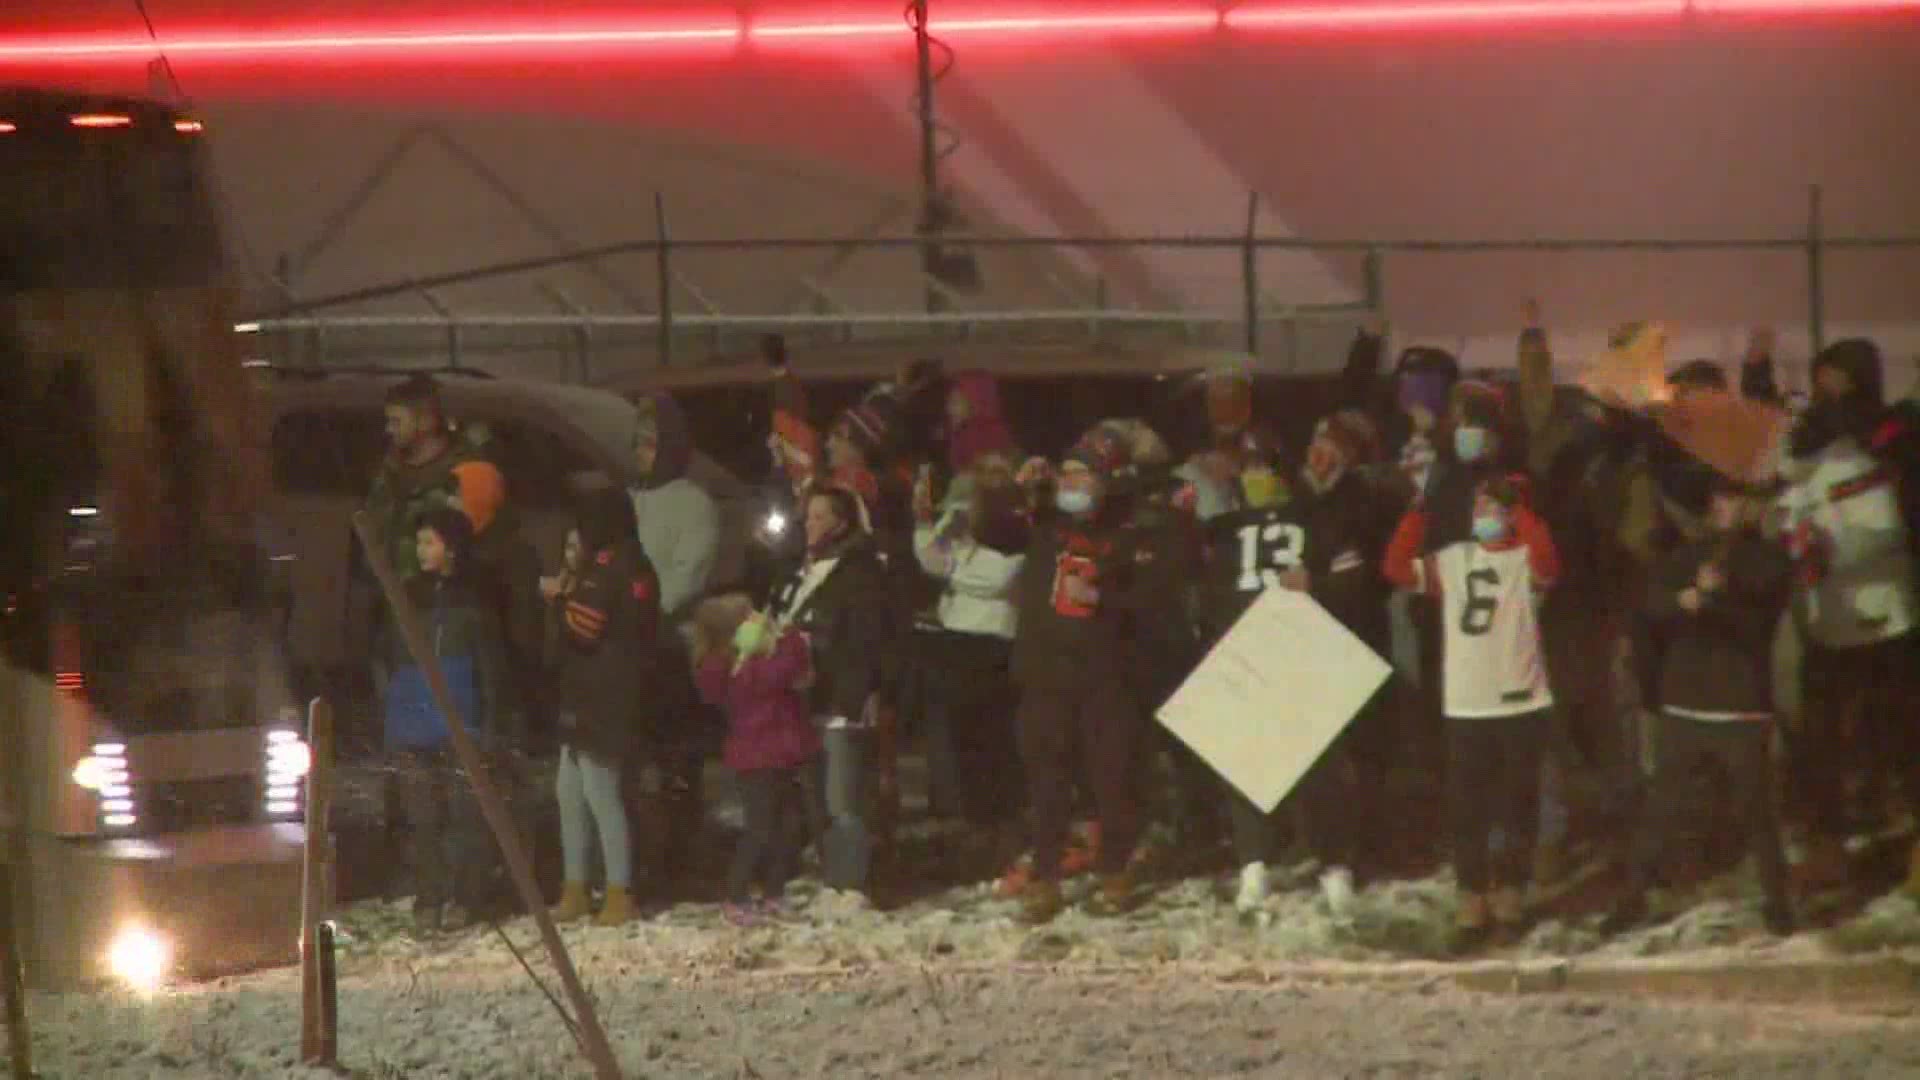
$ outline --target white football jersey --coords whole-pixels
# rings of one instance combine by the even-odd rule
[[[1842,438],[1799,467],[1797,482],[1781,498],[1789,534],[1804,527],[1817,536],[1827,565],[1819,586],[1799,592],[1811,638],[1827,648],[1848,648],[1888,640],[1913,630],[1917,622],[1913,561],[1895,477],[1852,439]]]
[[[1540,639],[1535,582],[1527,549],[1521,545],[1493,552],[1477,542],[1454,543],[1427,558],[1428,590],[1440,593],[1443,622],[1443,697],[1446,716],[1467,718],[1509,716],[1543,709],[1553,705]]]

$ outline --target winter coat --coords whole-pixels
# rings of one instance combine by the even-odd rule
[[[965,507],[950,507],[937,523],[917,527],[914,539],[915,555],[925,572],[945,583],[937,605],[937,616],[942,628],[955,633],[981,635],[1010,640],[1016,635],[1017,615],[1013,600],[1013,587],[1025,556],[1001,553],[978,543],[965,533]]]
[[[1782,499],[1789,542],[1801,559],[1803,600],[1808,636],[1820,646],[1837,649],[1873,644],[1903,635],[1916,628],[1915,572],[1908,526],[1903,516],[1895,474],[1849,436],[1841,436],[1796,464],[1797,479]]]
[[[624,541],[590,556],[572,591],[556,599],[553,606],[558,628],[555,662],[561,743],[605,760],[622,761],[646,744],[646,737],[658,729],[667,672],[661,635],[658,579],[638,543]]]
[[[459,465],[483,459],[469,441],[458,433],[449,434],[447,447],[438,457],[418,465],[410,464],[391,452],[383,460],[369,490],[365,506],[384,541],[388,561],[403,582],[419,573],[414,527],[427,512],[449,507],[459,492],[454,470]]]
[[[685,414],[669,394],[656,391],[646,397],[658,427],[658,447],[652,471],[629,488],[638,528],[638,539],[660,580],[659,609],[671,619],[706,591],[720,550],[719,510],[710,494],[687,475],[695,452]]]
[[[406,584],[407,596],[420,618],[456,708],[470,732],[489,741],[500,734],[508,712],[506,666],[502,637],[495,612],[463,578],[418,574]],[[388,622],[379,645],[392,673],[386,690],[384,742],[389,750],[437,750],[449,745],[451,738],[448,722],[432,695],[424,672],[415,661],[398,629]]]
[[[811,657],[808,642],[801,633],[789,631],[779,636],[771,652],[738,662],[731,649],[716,650],[703,659],[694,672],[701,696],[708,704],[723,708],[727,717],[727,732],[723,748],[723,763],[737,772],[795,767],[813,759],[821,750],[820,736],[809,715],[807,691],[801,687],[811,672]]]
[[[1771,657],[1776,628],[1792,587],[1792,564],[1784,551],[1755,532],[1744,532],[1732,538],[1712,537],[1686,544],[1663,559],[1653,571],[1645,599],[1647,614],[1660,625],[1665,646],[1660,665],[1660,701],[1662,708],[1699,719],[1765,718],[1773,713]],[[1688,612],[1679,605],[1679,594],[1695,585],[1701,567],[1710,561],[1720,562],[1726,578],[1722,588],[1706,595],[1698,612]]]
[[[983,372],[965,372],[954,375],[949,383],[951,392],[960,394],[968,403],[968,417],[948,435],[949,465],[956,476],[971,468],[981,456],[991,453],[1013,454],[1015,442],[1011,429],[1005,418],[997,384],[991,376]]]
[[[1104,520],[1078,521],[1048,513],[1036,521],[1031,542],[1015,587],[1018,628],[1011,661],[1012,676],[1022,688],[1070,689],[1126,671],[1134,653],[1132,637],[1137,536]],[[1100,593],[1091,606],[1070,599],[1063,586],[1070,577],[1091,583]],[[1179,607],[1154,613],[1154,617],[1186,619],[1186,612]]]
[[[809,644],[815,676],[808,702],[814,716],[860,724],[869,698],[884,689],[899,652],[898,627],[890,601],[888,577],[867,535],[857,534],[832,548],[797,565],[775,588],[770,612],[779,628],[802,630]]]

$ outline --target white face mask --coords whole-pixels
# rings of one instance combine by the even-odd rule
[[[1055,502],[1058,510],[1071,515],[1081,515],[1090,512],[1094,505],[1093,493],[1084,489],[1073,489],[1063,488],[1056,491]]]

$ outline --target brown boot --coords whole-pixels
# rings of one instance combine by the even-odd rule
[[[558,904],[550,910],[550,917],[556,923],[568,923],[585,917],[591,913],[591,903],[587,887],[584,883],[568,882],[563,885],[562,893]]]
[[[594,918],[594,926],[599,927],[616,927],[625,924],[634,918],[635,912],[630,892],[627,888],[609,885],[601,910]]]
[[[1101,875],[1097,890],[1087,903],[1088,912],[1097,916],[1108,917],[1122,916],[1137,909],[1142,899],[1129,871]]]
[[[1493,891],[1489,897],[1487,905],[1493,921],[1503,928],[1514,928],[1523,924],[1526,917],[1523,895],[1520,890],[1509,887],[1502,887]]]
[[[1462,934],[1474,934],[1484,932],[1490,928],[1493,922],[1493,914],[1486,894],[1475,892],[1463,892],[1460,897],[1454,922],[1455,931]]]
[[[1021,919],[1029,925],[1043,925],[1052,921],[1065,908],[1059,882],[1039,879],[1033,879],[1026,884],[1021,895],[1022,908]]]

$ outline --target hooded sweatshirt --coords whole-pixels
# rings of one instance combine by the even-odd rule
[[[953,376],[950,390],[961,395],[968,404],[968,417],[952,431],[949,437],[949,464],[956,475],[969,470],[982,455],[995,452],[1011,453],[1015,445],[1011,428],[1005,420],[997,384],[991,376],[983,372],[966,372]]]
[[[655,391],[640,399],[636,423],[654,425],[658,434],[658,448],[652,471],[629,489],[638,525],[638,538],[659,579],[661,612],[670,618],[705,591],[719,552],[720,535],[718,510],[710,494],[686,475],[694,452],[685,413],[667,393]]]

